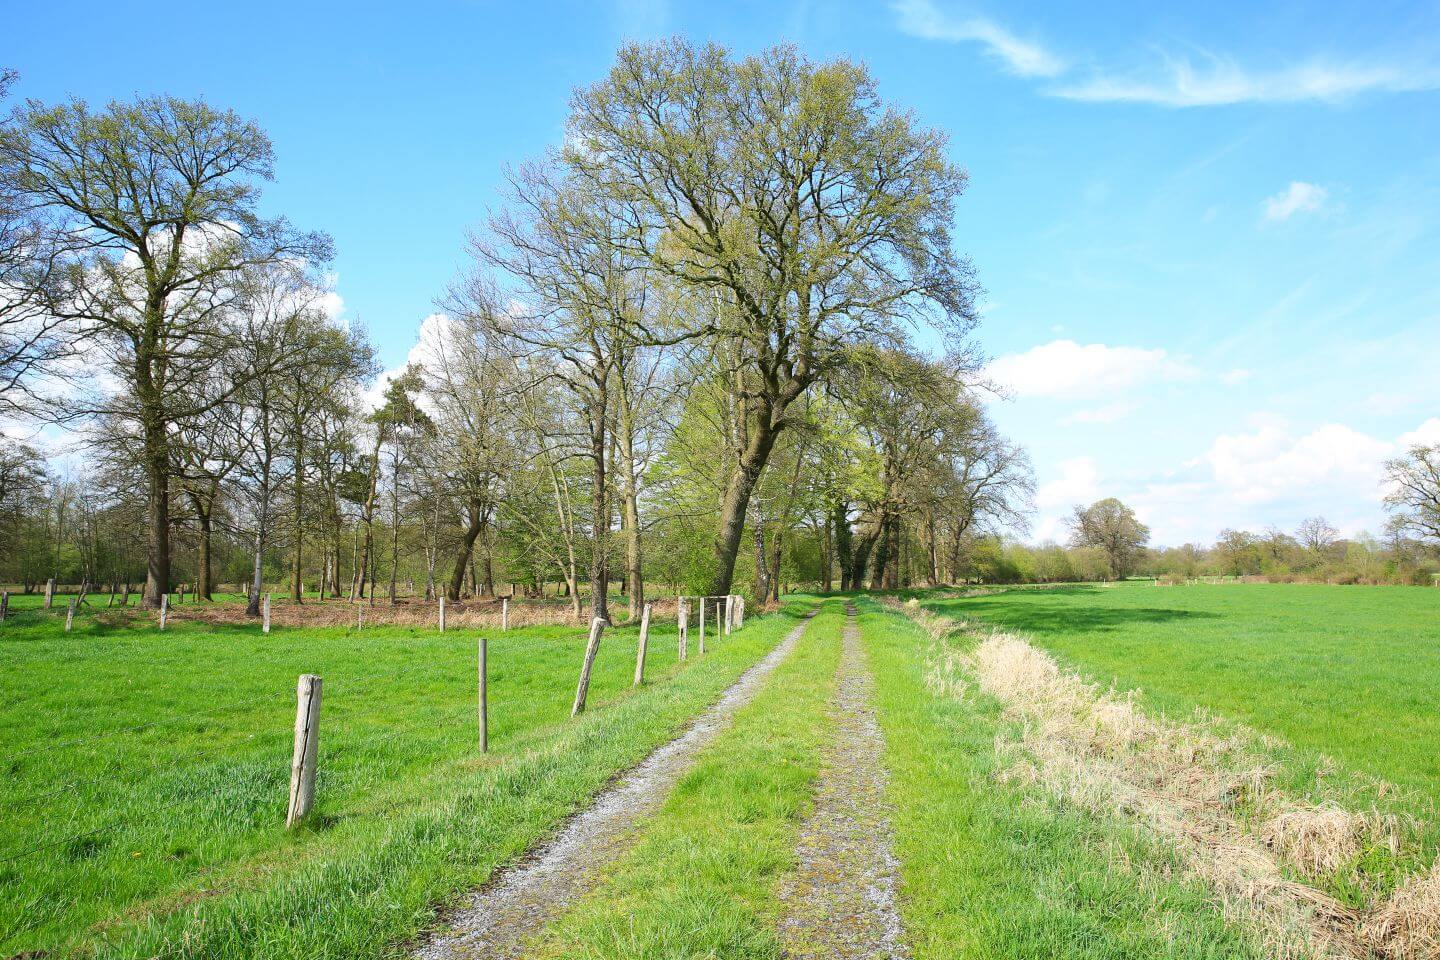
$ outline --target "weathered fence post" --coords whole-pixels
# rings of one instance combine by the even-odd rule
[[[683,597],[678,600],[678,615],[677,619],[678,625],[678,660],[684,662],[688,655],[688,626],[689,614],[688,601]]]
[[[703,656],[705,651],[705,613],[707,596],[699,596],[698,641],[698,648],[699,654]]]
[[[729,636],[732,630],[733,616],[733,595],[727,595],[724,600],[724,610],[723,614],[724,620],[724,635]]]
[[[159,629],[163,632],[166,626],[168,612],[168,593],[162,593],[161,600],[159,622]]]
[[[264,597],[262,605],[262,630],[264,634],[270,633],[271,625],[271,594],[267,592]]]
[[[56,582],[54,578],[48,578],[46,584],[44,605],[45,609],[51,609],[53,604],[53,599]]]
[[[8,590],[0,593],[0,623],[4,622],[8,616],[9,595]]]
[[[509,609],[509,598],[507,597],[502,599],[502,631],[508,631]]]
[[[356,607],[357,617],[357,624],[356,629],[359,630],[363,629],[364,623],[364,605],[360,605]]]
[[[572,707],[572,718],[584,711],[591,674],[606,621],[597,617],[592,620],[585,654],[574,703]]]
[[[482,753],[488,752],[488,639],[482,636],[478,642],[478,732],[480,749]]]
[[[445,632],[446,624],[446,604],[445,599],[442,595],[439,599],[438,610],[438,618],[439,630],[441,633]]]
[[[317,760],[322,681],[318,675],[305,674],[299,677],[297,688],[297,708],[286,829],[293,828],[311,811],[314,799]]]
[[[65,632],[71,632],[76,604],[75,600],[71,598],[67,606],[67,612],[65,626]]]
[[[746,601],[744,596],[742,594],[739,598],[739,608],[737,618],[737,628],[743,628],[744,622]]]
[[[643,605],[639,637],[637,645],[637,657],[634,678],[634,686],[639,686],[643,683],[645,662],[648,643],[648,637],[651,615],[651,604],[647,603]]]

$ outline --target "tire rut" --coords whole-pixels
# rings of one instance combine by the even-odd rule
[[[897,862],[893,854],[885,793],[888,777],[883,763],[884,743],[872,706],[873,679],[865,660],[853,605],[848,605],[838,688],[832,711],[836,729],[819,777],[814,806],[802,827],[797,849],[798,868],[780,884],[779,896],[784,912],[779,928],[786,958],[909,958],[897,905]]]

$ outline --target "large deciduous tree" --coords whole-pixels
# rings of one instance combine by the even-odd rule
[[[953,251],[950,222],[967,175],[946,158],[944,134],[917,127],[910,115],[884,105],[864,67],[844,59],[816,65],[788,46],[738,60],[717,46],[676,41],[626,47],[606,80],[574,95],[564,159],[573,179],[614,204],[623,227],[614,240],[661,278],[712,293],[719,306],[692,331],[727,345],[736,362],[734,382],[746,426],[744,446],[728,479],[714,542],[715,570],[709,593],[729,594],[751,495],[796,399],[840,366],[854,345],[900,346],[910,325],[933,324],[958,339],[974,324],[971,267]]]
[[[1076,507],[1071,522],[1074,546],[1099,548],[1104,551],[1112,578],[1119,579],[1128,575],[1134,568],[1149,540],[1150,529],[1138,520],[1131,509],[1116,498],[1105,498],[1087,507]]]
[[[1404,455],[1387,461],[1385,467],[1388,490],[1385,496],[1385,505],[1393,512],[1397,529],[1407,531],[1432,544],[1440,544],[1440,445],[1414,445]]]
[[[95,109],[79,100],[48,107],[31,101],[18,117],[13,133],[0,140],[0,161],[31,211],[39,213],[64,248],[85,251],[69,266],[65,293],[49,305],[53,314],[74,322],[108,363],[116,390],[78,405],[78,412],[122,417],[136,431],[148,491],[146,604],[158,606],[171,578],[170,504],[174,462],[171,439],[175,426],[225,400],[200,385],[212,376],[231,339],[223,316],[237,295],[237,279],[245,269],[286,261],[321,261],[329,257],[328,237],[295,231],[282,219],[266,219],[257,212],[258,182],[272,177],[272,144],[257,125],[199,102],[157,96]]]

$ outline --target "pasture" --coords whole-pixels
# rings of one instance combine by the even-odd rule
[[[1020,632],[1076,668],[1123,689],[1140,689],[1155,708],[1173,712],[1202,708],[1276,736],[1297,747],[1329,755],[1348,767],[1433,796],[1440,790],[1440,646],[1440,589],[1276,584],[1197,584],[1165,588],[1138,581],[1109,586],[1090,585],[1002,590],[984,597],[925,599],[925,608]]]
[[[756,619],[699,655],[693,625],[687,663],[677,663],[676,626],[657,621],[651,632],[645,686],[632,690],[637,628],[606,631],[591,683],[588,709],[577,721],[569,718],[586,631],[570,625],[484,631],[489,638],[490,753],[478,751],[476,710],[477,630],[426,627],[294,628],[173,621],[162,634],[149,619],[119,625],[86,612],[66,634],[62,606],[14,614],[0,632],[0,748],[5,759],[0,805],[0,955],[78,949],[97,956],[269,956],[365,955],[417,933],[434,905],[483,882],[497,863],[520,852],[613,776],[645,755],[771,646],[793,621],[785,615]],[[298,675],[302,672],[324,677],[317,807],[299,831],[284,831]]]

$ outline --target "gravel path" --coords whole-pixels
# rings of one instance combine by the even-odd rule
[[[592,805],[569,818],[555,835],[514,864],[498,872],[487,885],[476,892],[468,904],[450,918],[450,924],[411,954],[418,960],[500,960],[523,957],[531,939],[597,883],[602,866],[614,861],[635,839],[639,820],[659,808],[676,781],[692,766],[698,754],[717,736],[737,709],[752,699],[767,677],[794,649],[807,624],[801,623],[767,655],[742,674],[711,707],[678,738],[659,747],[613,785],[597,795]]]
[[[871,705],[873,681],[864,659],[853,606],[848,606],[838,691],[833,709],[837,732],[820,774],[814,808],[803,825],[797,846],[798,870],[779,887],[785,915],[779,926],[786,958],[909,958],[897,909],[897,863],[891,851],[891,832],[886,812],[883,740]]]

